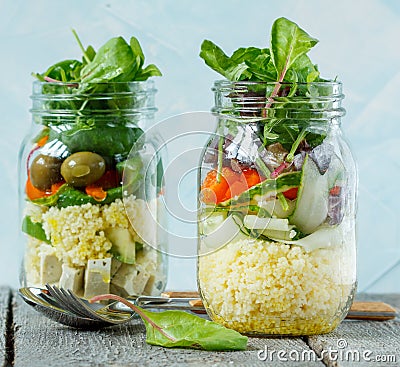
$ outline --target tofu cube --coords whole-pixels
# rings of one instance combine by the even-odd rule
[[[147,283],[151,275],[145,270],[138,270],[136,265],[122,264],[118,271],[115,275],[112,280],[112,285],[114,289],[118,290],[118,293],[124,296],[133,295],[138,295],[142,294]]]
[[[61,263],[55,255],[50,253],[42,253],[40,257],[40,283],[43,284],[50,283],[50,284],[58,282],[61,276],[62,270]]]
[[[110,291],[111,265],[111,258],[104,259],[88,260],[87,267],[85,273],[85,279],[84,298],[91,298],[96,295],[100,294],[109,293]]]
[[[77,295],[81,296],[83,292],[84,274],[84,267],[76,267],[78,268],[71,267],[63,263],[62,268],[62,272],[61,277],[59,282],[59,286],[63,288],[68,289],[72,291]]]

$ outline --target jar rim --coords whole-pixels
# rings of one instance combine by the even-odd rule
[[[214,81],[214,86],[223,86],[236,85],[240,86],[241,85],[245,86],[250,85],[257,85],[274,86],[278,85],[287,86],[299,85],[300,86],[341,86],[344,84],[340,81],[336,80],[330,80],[314,82],[283,82],[273,81],[275,82],[267,81],[231,81],[227,79],[219,79]]]
[[[43,87],[54,87],[56,92],[50,94],[48,89],[46,94],[47,98],[53,96],[62,96],[64,95],[69,96],[74,95],[74,97],[84,97],[100,95],[126,94],[127,93],[138,94],[142,93],[155,94],[157,91],[154,80],[149,79],[145,81],[135,81],[125,82],[121,81],[84,83],[80,82],[70,82],[46,81],[34,80],[32,86],[32,98],[34,99],[43,94]],[[91,90],[91,92],[77,92],[69,93],[73,90],[63,93],[60,90],[55,88],[72,88],[76,89],[82,86],[84,86]],[[97,86],[104,86],[111,87],[110,91],[102,89],[99,93],[92,89]],[[117,88],[122,86],[127,87],[127,90],[121,90]],[[116,90],[112,90],[113,86],[117,87]]]

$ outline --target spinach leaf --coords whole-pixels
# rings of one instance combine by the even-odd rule
[[[118,187],[107,190],[107,195],[105,199],[100,202],[96,200],[91,196],[82,191],[76,189],[72,187],[65,183],[56,193],[50,196],[37,199],[31,201],[37,205],[50,206],[57,206],[58,208],[62,208],[75,205],[83,205],[88,203],[95,204],[110,204],[118,198],[122,199],[122,187]]]
[[[235,350],[246,350],[248,338],[231,329],[228,329],[216,323],[182,311],[177,311],[151,312],[134,305],[123,298],[112,294],[106,294],[93,297],[90,301],[92,303],[102,300],[111,299],[122,302],[138,314],[144,322],[146,329],[146,342],[153,345],[157,345],[170,348],[175,347],[201,349],[212,351]]]
[[[42,224],[37,222],[33,222],[30,216],[25,216],[22,223],[22,231],[30,236],[42,241],[46,243],[50,243],[50,241],[48,240],[44,230],[43,229]]]
[[[120,81],[126,81],[124,78],[128,79],[128,75],[132,80],[139,67],[139,64],[134,56],[131,48],[122,37],[115,37],[110,40],[98,50],[92,61],[83,68],[81,72],[81,82],[85,84],[88,83],[101,83],[113,81],[117,81],[118,76]],[[88,89],[88,86],[82,85],[78,91],[82,93]]]
[[[45,77],[51,78],[56,81],[65,82],[77,81],[80,77],[80,72],[82,68],[82,63],[77,60],[65,60],[57,63],[49,67],[44,73],[40,74],[33,74],[42,81],[45,81]]]
[[[271,56],[278,74],[278,82],[282,82],[286,73],[292,66],[299,57],[305,54],[318,43],[317,39],[311,37],[295,23],[283,17],[276,20],[272,26],[271,35]]]
[[[139,69],[142,68],[142,67],[144,63],[145,57],[139,42],[136,37],[131,37],[130,41],[130,45],[133,55],[134,55],[140,59],[138,61]]]
[[[101,201],[97,201],[91,196],[82,191],[69,187],[68,190],[63,191],[58,197],[56,204],[57,208],[63,208],[75,205],[83,205],[89,203],[96,205],[97,204],[103,204],[101,205],[109,204],[113,202],[117,199],[122,199],[122,187],[117,187],[106,191],[107,195],[105,199]]]
[[[152,76],[162,76],[160,71],[153,63],[144,68],[143,67],[145,59],[143,51],[137,38],[131,37],[129,45],[122,37],[116,37],[111,39],[100,48],[97,53],[92,46],[84,48],[76,32],[72,31],[83,54],[82,61],[74,60],[68,60],[62,61],[53,65],[44,73],[33,73],[32,75],[42,81],[46,81],[45,77],[49,77],[55,81],[69,82],[72,81],[80,83],[79,88],[71,88],[66,93],[77,94],[98,92],[99,84],[111,82],[122,82],[143,81]],[[64,106],[61,104],[62,109],[71,109],[70,105]],[[54,91],[48,90],[49,93]]]
[[[92,124],[78,123],[71,124],[69,131],[62,128],[53,127],[49,132],[49,137],[48,144],[51,144],[55,140],[62,142],[71,154],[80,151],[91,151],[101,155],[111,157],[117,155],[124,157],[128,155],[134,144],[139,138],[143,134],[143,130],[137,127],[134,128],[121,125],[110,126],[98,123],[93,120]]]
[[[149,64],[146,68],[142,69],[139,70],[136,75],[135,78],[136,81],[143,81],[153,76],[162,76],[162,75],[161,71],[157,68],[157,66],[153,64]]]
[[[211,41],[207,40],[204,40],[201,46],[200,58],[201,56],[206,63],[210,67],[230,80],[238,80],[236,79],[231,79],[238,73],[235,73],[235,68],[239,65],[233,61],[215,44]]]

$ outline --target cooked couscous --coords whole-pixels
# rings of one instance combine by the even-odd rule
[[[149,246],[155,243],[156,222],[149,220],[152,216],[157,207],[157,202],[148,203],[131,195],[123,201],[119,199],[108,205],[97,205],[89,204],[70,206],[63,208],[51,207],[47,210],[31,203],[27,205],[26,213],[33,222],[41,223],[49,244],[29,236],[25,259],[26,276],[29,285],[42,286],[47,282],[57,284],[62,278],[62,271],[86,270],[93,261],[112,257],[113,237],[107,235],[114,229],[123,229],[134,246],[140,244],[134,259],[130,259],[129,267],[125,266],[131,273],[139,275],[142,270],[140,290],[146,289],[147,293],[158,293],[165,283],[161,261],[160,254]],[[113,286],[113,277],[118,276],[119,269],[123,269],[121,262],[113,258],[109,268],[103,271],[108,272],[104,279]],[[125,288],[130,288],[119,275],[119,288],[113,288],[126,296]],[[145,233],[151,233],[153,242],[146,242],[148,238],[143,238],[142,234],[136,232],[137,227]],[[143,277],[143,270],[146,270],[147,278]],[[47,266],[47,274],[44,274],[44,266]],[[81,294],[84,286],[82,283],[81,288]]]
[[[340,322],[343,309],[349,306],[349,296],[354,286],[352,274],[342,274],[343,254],[342,246],[315,250],[309,253],[299,246],[292,246],[281,243],[264,241],[257,239],[246,239],[231,242],[215,252],[199,257],[199,283],[206,305],[214,320],[237,331],[247,333],[263,330],[265,334],[315,334],[330,331]]]

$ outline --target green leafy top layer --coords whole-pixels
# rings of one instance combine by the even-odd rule
[[[87,84],[92,83],[123,82],[143,81],[152,76],[162,76],[160,71],[153,63],[143,68],[145,57],[139,42],[135,37],[131,37],[129,45],[122,37],[116,37],[111,39],[107,42],[96,52],[90,45],[85,50],[75,31],[73,32],[83,53],[82,61],[76,60],[65,60],[57,63],[51,66],[43,73],[38,73],[32,74],[41,81],[56,82],[65,82],[82,83],[77,92],[85,92],[90,88]]]
[[[313,64],[307,55],[308,51],[317,44],[318,40],[310,36],[295,23],[283,17],[276,20],[272,26],[270,44],[270,48],[265,48],[261,49],[256,47],[240,48],[229,57],[219,47],[209,40],[205,40],[201,46],[200,58],[203,58],[206,64],[229,80],[234,81],[275,82],[306,82],[323,81],[319,77],[317,66]],[[271,96],[275,96],[273,92]]]

